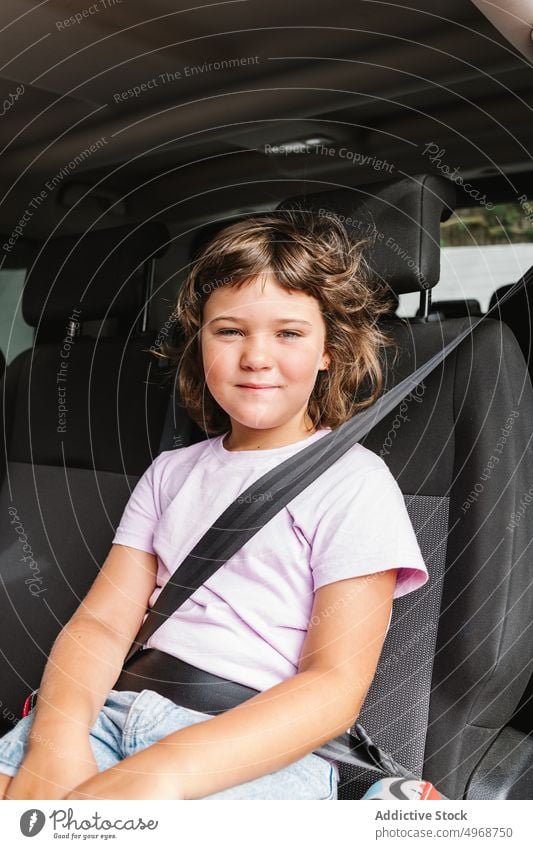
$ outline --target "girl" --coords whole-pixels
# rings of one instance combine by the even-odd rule
[[[127,504],[109,554],[90,591],[55,642],[44,673],[36,708],[0,741],[0,777],[6,798],[125,799],[336,799],[338,774],[332,762],[312,752],[353,725],[372,681],[389,624],[393,599],[420,588],[429,578],[400,490],[383,460],[358,443],[275,516],[159,627],[143,648],[159,649],[200,669],[260,691],[255,697],[217,716],[182,707],[148,688],[138,692],[113,690],[131,644],[145,616],[174,570],[227,506],[255,480],[287,458],[321,438],[376,399],[382,387],[380,348],[390,341],[375,324],[389,309],[382,292],[372,289],[363,274],[362,244],[352,245],[338,219],[292,211],[268,213],[224,227],[199,254],[177,299],[176,314],[183,333],[180,346],[163,345],[158,353],[169,357],[176,372],[181,402],[209,439],[160,454],[140,479]]]

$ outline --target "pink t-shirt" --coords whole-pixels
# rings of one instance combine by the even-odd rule
[[[209,672],[263,691],[296,674],[312,610],[314,590],[331,582],[394,568],[398,569],[395,599],[424,586],[429,577],[400,489],[383,459],[358,442],[282,509],[177,610],[146,642],[143,648],[157,648]],[[157,585],[148,602],[151,608],[168,579],[216,519],[242,492],[269,470],[332,430],[325,427],[304,440],[277,449],[228,452],[222,444],[225,434],[186,447],[162,452],[140,478],[126,506],[113,542],[158,555]]]

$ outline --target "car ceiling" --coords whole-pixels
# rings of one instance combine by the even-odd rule
[[[533,68],[472,3],[461,0],[409,0],[403,4],[373,0],[329,0],[321,6],[294,0],[235,0],[197,5],[166,0],[97,0],[93,3],[56,0],[38,3],[4,0],[0,14],[0,99],[4,105],[0,129],[1,231],[8,232],[31,198],[53,176],[99,140],[98,148],[58,180],[62,189],[73,181],[82,195],[87,185],[98,183],[102,208],[128,193],[128,197],[98,220],[103,227],[159,213],[171,219],[194,219],[239,209],[271,207],[294,189],[363,184],[381,179],[374,162],[387,161],[396,175],[435,170],[426,153],[428,144],[437,144],[449,169],[482,181],[496,173],[513,194],[518,173],[531,171],[530,145]],[[296,153],[276,156],[267,148],[287,141],[324,137],[327,145],[357,153],[358,162],[338,155]],[[56,190],[46,197],[46,214],[33,215],[25,235],[43,237],[52,222],[63,218],[69,201]],[[65,218],[62,229],[77,232],[89,210],[87,199]],[[127,92],[136,86],[145,89],[136,96]]]

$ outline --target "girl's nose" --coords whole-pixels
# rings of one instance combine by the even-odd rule
[[[267,339],[257,334],[248,338],[244,342],[241,354],[241,365],[255,366],[269,364],[272,359],[272,353]]]

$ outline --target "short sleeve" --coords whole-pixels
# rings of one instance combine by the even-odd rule
[[[156,469],[157,458],[140,478],[132,492],[124,511],[112,542],[114,544],[121,544],[154,554],[153,541],[155,529],[160,517],[159,498]]]
[[[322,501],[312,543],[311,566],[315,591],[321,586],[339,580],[396,568],[398,572],[394,598],[403,596],[423,586],[429,577],[405,503],[401,490],[386,465],[352,476],[343,476]]]

